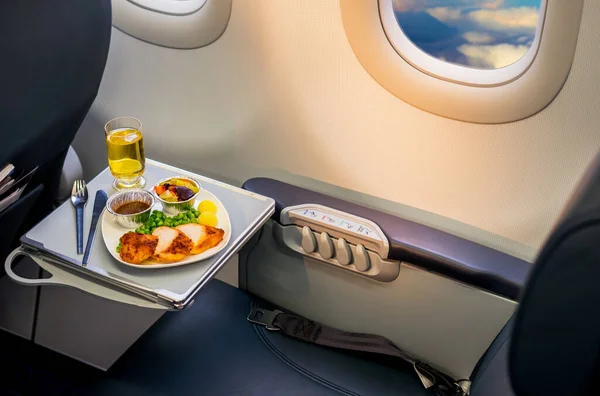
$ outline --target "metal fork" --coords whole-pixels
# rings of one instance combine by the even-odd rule
[[[73,186],[71,198],[71,201],[75,208],[76,212],[77,240],[77,254],[83,254],[83,234],[84,212],[84,208],[88,200],[88,193],[86,184],[84,180],[76,180]]]

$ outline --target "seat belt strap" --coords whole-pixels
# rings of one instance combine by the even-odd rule
[[[464,384],[460,384],[450,377],[425,363],[416,359],[396,346],[389,339],[377,335],[348,332],[323,325],[299,316],[277,310],[269,311],[254,305],[248,317],[249,322],[265,326],[267,330],[278,331],[293,338],[306,342],[333,348],[391,356],[399,358],[411,364],[426,389],[434,387],[440,396],[467,396],[469,391],[464,389]]]

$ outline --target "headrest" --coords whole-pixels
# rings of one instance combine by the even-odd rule
[[[537,259],[526,286],[517,315],[514,327],[509,361],[511,378],[514,390],[520,396],[586,395],[599,394],[597,387],[600,362],[600,153],[587,171],[561,218]]]
[[[62,0],[58,1],[38,0],[16,1],[0,1],[0,73],[2,81],[2,94],[0,98],[0,131],[3,135],[0,147],[0,164],[10,162],[23,168],[29,168],[43,163],[67,149],[97,94],[107,58],[111,32],[111,0]]]

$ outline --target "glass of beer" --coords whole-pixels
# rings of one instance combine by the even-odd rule
[[[143,176],[145,168],[145,163],[144,150],[141,121],[133,117],[118,117],[107,122],[105,126],[106,142],[108,154],[108,161],[111,173],[115,178],[113,186],[116,190],[120,190],[132,188],[143,188],[147,182]]]

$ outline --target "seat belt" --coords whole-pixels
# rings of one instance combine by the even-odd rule
[[[469,396],[470,380],[456,380],[425,363],[413,357],[396,346],[387,338],[377,335],[349,332],[329,327],[302,317],[277,310],[272,311],[257,307],[254,303],[251,311],[247,318],[249,322],[259,325],[265,326],[267,330],[276,331],[301,341],[343,350],[349,350],[397,357],[411,364],[425,388],[434,390],[438,396]]]

